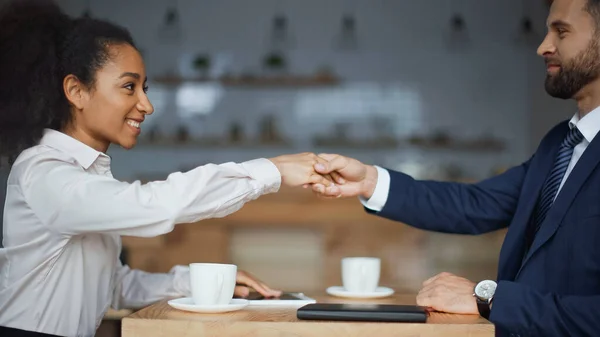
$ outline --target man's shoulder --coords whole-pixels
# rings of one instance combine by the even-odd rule
[[[551,129],[550,129],[542,139],[539,145],[539,147],[549,143],[554,144],[558,141],[559,143],[564,138],[566,134],[569,129],[569,119],[566,119],[557,124]]]
[[[558,133],[563,133],[567,131],[569,127],[569,123],[570,119],[565,119],[554,126],[546,135],[547,136],[554,135]]]

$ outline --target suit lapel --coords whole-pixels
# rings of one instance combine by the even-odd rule
[[[522,234],[524,234],[535,208],[544,183],[552,168],[559,148],[560,142],[556,142],[556,144],[540,155],[539,160],[534,160],[530,169],[535,175],[526,188],[527,192],[523,195],[524,201],[526,201],[525,205],[522,210],[522,215],[526,217],[523,221],[527,224],[522,229]],[[566,132],[560,134],[562,140],[566,134]]]
[[[522,265],[521,269],[538,249],[551,238],[560,226],[567,211],[583,185],[589,176],[594,170],[600,161],[600,137],[596,137],[588,146],[574,168],[569,175],[552,206],[548,212],[545,220],[542,224]]]
[[[545,180],[553,166],[559,147],[561,141],[566,135],[568,128],[565,123],[565,128],[563,128],[553,136],[551,141],[540,144],[540,147],[533,158],[528,169],[528,179],[524,182],[520,205],[511,224],[511,230],[507,231],[506,244],[506,250],[503,246],[500,257],[500,261],[507,261],[500,264],[499,275],[506,279],[514,279],[521,268],[525,251],[525,237],[528,226],[530,226],[530,220],[539,196],[540,192]]]

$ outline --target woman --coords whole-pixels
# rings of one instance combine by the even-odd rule
[[[168,274],[151,274],[130,269],[119,262],[122,235],[149,237],[168,233],[178,224],[225,216],[240,209],[243,204],[264,194],[278,191],[281,183],[291,186],[319,183],[327,184],[329,180],[313,171],[313,165],[320,161],[315,154],[302,154],[219,165],[205,165],[184,173],[172,173],[166,180],[144,184],[119,182],[112,177],[107,149],[111,143],[130,149],[135,146],[145,119],[154,111],[146,95],[146,74],[141,56],[127,31],[109,23],[87,18],[73,20],[64,15],[56,5],[47,1],[17,0],[4,7],[0,19],[0,155],[11,158],[4,218],[3,246],[0,250],[0,325],[6,328],[0,335],[29,331],[62,336],[93,336],[107,308],[140,307],[170,296],[189,296],[189,276],[187,267],[177,266]],[[238,276],[238,282],[252,287],[267,297],[278,293],[242,271]],[[247,289],[238,288],[237,295],[247,295]]]

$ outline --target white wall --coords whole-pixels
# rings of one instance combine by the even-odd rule
[[[419,162],[429,168],[436,168],[449,163],[463,166],[467,175],[477,178],[486,177],[494,167],[516,164],[528,157],[547,130],[558,121],[569,117],[575,112],[573,103],[549,98],[543,90],[544,69],[542,60],[535,55],[536,42],[541,40],[547,8],[542,0],[462,1],[425,0],[411,1],[371,0],[367,1],[269,0],[238,1],[232,0],[178,0],[184,34],[180,45],[167,44],[156,37],[168,0],[91,0],[93,15],[113,20],[129,28],[144,52],[150,77],[171,68],[189,72],[189,56],[199,52],[208,52],[230,62],[233,71],[259,71],[259,58],[268,50],[267,36],[272,15],[278,10],[287,13],[296,45],[288,53],[294,73],[309,73],[323,65],[333,65],[337,73],[346,80],[340,89],[330,89],[329,93],[344,92],[345,88],[368,88],[364,96],[346,92],[344,98],[351,102],[338,111],[323,107],[314,113],[319,117],[302,117],[298,107],[305,99],[328,91],[300,92],[272,90],[254,91],[227,91],[213,113],[200,122],[199,131],[222,132],[230,120],[242,120],[252,129],[258,116],[267,109],[279,113],[281,126],[297,143],[290,147],[236,149],[156,148],[141,146],[129,152],[111,148],[115,176],[130,180],[142,175],[160,177],[169,172],[208,162],[240,161],[257,157],[306,150],[343,152],[365,161],[396,167],[401,163]],[[398,135],[415,131],[426,134],[440,128],[448,128],[458,136],[490,132],[509,141],[509,151],[501,154],[476,154],[408,149],[384,150],[314,149],[305,136],[325,132],[348,111],[368,115],[372,106],[385,109]],[[353,8],[356,14],[359,34],[359,50],[345,53],[331,47],[338,30],[341,13]],[[464,13],[471,41],[469,49],[450,50],[447,45],[449,15],[455,12]],[[177,125],[177,106],[160,103],[160,92],[155,84],[153,96],[158,111],[148,120],[166,127]],[[532,14],[539,35],[529,46],[517,45],[514,41],[523,10]],[[84,7],[84,0],[58,0],[68,13],[79,15]],[[417,100],[384,105],[381,101],[397,92],[413,95]],[[367,135],[364,119],[359,119],[352,131],[358,137]],[[0,200],[5,190],[6,172],[0,172]]]
[[[487,176],[494,167],[514,165],[527,158],[541,136],[556,121],[572,114],[568,107],[548,98],[543,91],[543,63],[535,54],[536,42],[526,46],[515,43],[523,12],[532,13],[537,27],[543,26],[546,8],[543,1],[532,0],[480,1],[475,0],[447,1],[434,0],[406,1],[372,0],[368,1],[318,0],[289,1],[266,0],[243,1],[225,0],[179,0],[183,35],[179,44],[168,43],[157,36],[168,1],[156,0],[91,0],[93,16],[110,19],[129,28],[145,56],[150,77],[175,69],[185,74],[190,71],[189,58],[197,52],[207,52],[229,62],[232,71],[260,71],[259,59],[269,50],[267,38],[271,18],[275,12],[286,12],[296,45],[288,53],[293,73],[311,73],[321,65],[331,65],[345,81],[341,88],[294,92],[275,90],[238,91],[226,90],[211,115],[196,123],[198,132],[222,134],[231,120],[243,120],[252,136],[255,132],[256,119],[267,111],[277,112],[282,130],[296,142],[294,146],[271,149],[158,149],[142,146],[130,152],[112,149],[115,175],[130,180],[138,174],[160,174],[205,162],[239,161],[259,156],[269,156],[291,151],[320,150],[311,147],[307,137],[328,132],[334,122],[347,118],[355,122],[351,132],[358,138],[371,136],[373,132],[364,127],[368,120],[356,116],[373,114],[372,105],[383,110],[400,137],[416,132],[427,135],[439,129],[446,129],[458,138],[489,133],[507,140],[509,147],[507,152],[486,154],[408,149],[361,151],[350,149],[326,149],[355,156],[363,160],[395,167],[407,162],[418,162],[430,167],[451,164],[463,166],[467,175],[478,179]],[[356,13],[360,48],[353,52],[342,52],[331,47],[338,32],[341,14],[351,9]],[[464,14],[471,43],[467,49],[449,49],[449,17],[456,11]],[[324,93],[341,93],[344,100],[354,103],[333,109],[325,107],[309,116],[300,107],[307,98]],[[157,111],[146,124],[156,123],[170,132],[178,123],[177,105],[157,101]],[[76,15],[82,12],[85,2],[78,0],[58,0],[67,12]],[[379,101],[387,94],[407,95],[416,99],[382,106]],[[364,100],[349,89],[368,88]],[[154,97],[159,98],[160,87],[155,85]],[[357,107],[362,100],[369,103]],[[194,121],[182,120],[192,126]]]

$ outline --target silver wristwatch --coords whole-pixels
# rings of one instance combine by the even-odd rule
[[[490,280],[482,280],[475,286],[473,295],[476,299],[478,309],[481,316],[489,320],[490,311],[490,307],[497,287],[497,282]]]

